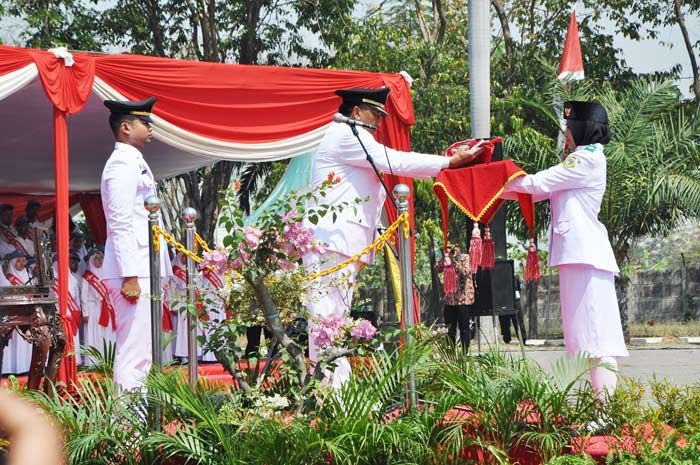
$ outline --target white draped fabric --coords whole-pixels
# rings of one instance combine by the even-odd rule
[[[0,100],[4,99],[8,96],[13,94],[26,86],[38,77],[38,71],[35,64],[32,64],[9,73],[0,76]]]

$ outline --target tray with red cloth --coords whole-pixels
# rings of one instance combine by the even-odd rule
[[[511,181],[527,174],[511,160],[491,161],[492,154],[496,143],[503,142],[500,137],[482,143],[483,150],[477,158],[475,164],[466,167],[440,171],[432,189],[440,202],[444,240],[447,245],[448,215],[448,203],[451,202],[474,222],[469,252],[471,268],[474,272],[479,268],[492,268],[494,264],[493,240],[490,235],[488,224],[500,208],[504,201],[500,196]],[[534,209],[531,195],[526,194],[517,194],[521,211],[530,231],[531,238],[534,238]],[[445,151],[445,155],[452,155],[459,147],[472,146],[479,142],[475,139],[471,139],[454,143]],[[540,276],[537,262],[526,264],[526,279],[536,279]],[[534,254],[528,253],[528,263],[537,258],[534,248],[534,240],[530,240],[530,248],[534,250]],[[479,222],[485,225],[483,237],[479,228]],[[527,272],[528,265],[531,269]],[[532,267],[537,266],[537,271]]]

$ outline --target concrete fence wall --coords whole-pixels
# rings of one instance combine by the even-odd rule
[[[643,271],[632,274],[628,282],[626,290],[629,323],[694,321],[700,319],[700,267],[687,267],[689,268],[658,271]],[[557,273],[550,276],[543,276],[538,287],[538,331],[543,337],[547,324],[553,329],[561,328],[561,312],[559,302],[559,286]],[[522,299],[526,299],[525,291]]]
[[[664,322],[676,322],[700,320],[700,267],[690,267],[682,269],[637,272],[630,277],[627,289],[629,323]],[[559,332],[561,327],[561,312],[559,302],[559,292],[558,275],[553,273],[551,276],[543,275],[538,285],[538,327],[539,337],[544,337],[547,327],[554,332]],[[396,324],[395,308],[390,308],[386,288],[362,289],[356,295],[355,302],[365,301],[364,309],[376,312],[382,322],[386,325]],[[441,311],[429,312],[428,304],[421,300],[422,320],[429,324],[441,318]],[[431,294],[428,286],[421,286],[421,290],[427,295]],[[522,294],[523,309],[527,292],[523,285]],[[525,313],[526,328],[528,315]]]

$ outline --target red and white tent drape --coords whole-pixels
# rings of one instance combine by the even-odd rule
[[[402,75],[364,72],[220,64],[129,55],[107,55],[84,53],[69,53],[63,49],[47,51],[0,46],[0,100],[7,99],[38,80],[53,107],[53,141],[58,257],[60,269],[68,269],[68,210],[69,206],[68,137],[67,117],[73,115],[82,125],[77,137],[106,132],[107,109],[99,108],[103,99],[140,99],[153,95],[159,100],[153,109],[154,137],[169,148],[167,161],[177,164],[178,154],[195,154],[202,157],[250,162],[280,160],[315,150],[340,102],[334,91],[341,88],[388,86],[391,90],[388,103],[389,115],[382,126],[379,136],[384,143],[399,150],[410,150],[409,126],[415,124],[409,86]],[[92,169],[73,184],[80,183],[81,192],[98,192],[101,169]],[[67,273],[59,273],[59,298],[61,315],[67,315]],[[90,153],[70,153],[100,167],[109,153]],[[62,365],[60,380],[68,381],[75,377],[75,362],[68,358]],[[0,189],[4,192],[37,192],[26,188],[14,188],[6,177]],[[411,180],[387,176],[389,187],[400,181],[412,186]],[[386,204],[391,221],[397,217],[392,205]],[[100,117],[81,118],[81,112]]]

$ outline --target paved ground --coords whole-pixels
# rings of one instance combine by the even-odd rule
[[[662,348],[631,348],[629,357],[619,359],[619,367],[622,375],[634,378],[644,382],[651,380],[655,374],[657,379],[667,379],[675,384],[686,385],[700,383],[700,347],[673,346]],[[564,349],[543,349],[539,350],[530,348],[527,351],[527,357],[536,361],[545,369],[554,361],[564,356]],[[519,353],[518,347],[513,345],[501,347],[508,351]]]

